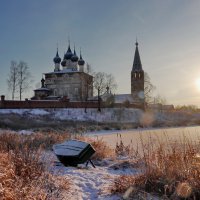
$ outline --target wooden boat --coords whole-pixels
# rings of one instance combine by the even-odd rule
[[[87,162],[86,166],[90,160],[92,166],[93,164],[90,159],[91,157],[95,152],[95,151],[91,144],[89,144],[89,143],[77,140],[69,140],[59,144],[57,144],[53,145],[53,150],[60,162],[66,166],[76,166],[79,164],[81,164]],[[93,167],[95,167],[94,165]]]

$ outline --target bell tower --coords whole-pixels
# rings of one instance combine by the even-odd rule
[[[137,39],[135,45],[136,45],[134,59],[131,74],[131,94],[133,95],[134,101],[140,103],[144,103],[144,71],[143,71],[138,48],[138,44]]]

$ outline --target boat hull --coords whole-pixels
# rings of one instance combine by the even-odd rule
[[[95,153],[95,151],[91,144],[77,140],[70,140],[60,144],[54,145],[53,148],[54,152],[61,163],[66,166],[76,166],[79,164],[85,163],[86,161],[90,160],[91,156]]]

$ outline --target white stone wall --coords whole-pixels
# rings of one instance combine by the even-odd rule
[[[51,95],[54,96],[67,96],[70,100],[77,101],[85,100],[87,89],[88,91],[88,97],[90,97],[93,95],[93,91],[92,87],[88,87],[88,79],[92,77],[85,73],[76,72],[72,72],[70,73],[66,73],[62,74],[60,73],[56,74],[56,73],[49,75],[47,75],[52,77],[45,78],[45,83],[46,87],[52,91]]]

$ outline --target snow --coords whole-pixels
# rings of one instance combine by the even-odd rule
[[[74,109],[72,108],[62,108],[60,109],[0,109],[0,114],[13,114],[26,115],[30,117],[30,118],[38,115],[39,116],[46,116],[46,115],[53,119],[62,120],[67,120],[86,121],[107,122],[135,122],[137,123],[141,117],[143,111],[142,111],[138,109],[129,108],[131,109],[123,108],[102,108],[100,113],[97,109],[92,108],[88,108],[86,113],[85,114],[85,109],[79,108]]]
[[[77,72],[79,73],[81,71],[75,70],[72,68],[66,69],[65,67],[65,69],[58,71],[53,72],[45,73],[45,75],[48,74],[46,75],[51,74],[61,74],[70,72],[71,73],[76,73],[74,72],[78,73]]]
[[[44,88],[40,88],[33,90],[36,91],[50,91],[50,89],[46,88],[42,87]]]
[[[96,138],[95,137],[104,141],[112,148],[116,148],[116,143],[119,143],[122,139],[124,146],[131,145],[134,147],[138,147],[137,151],[141,150],[142,148],[140,149],[141,141],[143,142],[143,146],[146,142],[148,144],[150,138],[154,144],[155,146],[158,142],[161,143],[165,143],[166,141],[177,142],[181,142],[186,139],[186,141],[196,141],[194,142],[200,141],[200,126],[191,126],[189,127],[171,127],[163,128],[165,127],[159,128],[142,128],[126,130],[114,130],[104,131],[106,130],[101,131],[89,132],[84,135]]]
[[[126,101],[133,102],[134,100],[133,101],[133,96],[130,94],[119,94],[115,95],[115,103],[124,103]]]
[[[72,140],[68,141],[64,141],[66,142],[60,144],[59,146],[63,146],[61,145],[67,146],[65,145],[76,147],[82,148],[82,149],[86,147],[87,145],[88,147],[88,143],[82,141],[76,140]]]
[[[100,113],[96,108],[88,108],[86,113],[84,108],[68,108],[46,109],[0,109],[0,115],[7,114],[16,114],[24,116],[24,115],[29,118],[34,118],[44,117],[48,116],[48,119],[64,121],[64,120],[81,121],[97,122],[116,123],[132,123],[140,125],[148,126],[149,127],[153,125],[168,126],[190,124],[188,125],[198,123],[200,113],[191,113],[179,111],[157,111],[145,112],[139,109],[129,108],[125,108],[102,108]]]
[[[59,148],[59,149],[55,147],[54,146],[54,151],[56,155],[65,156],[78,156],[80,154],[81,150],[73,149],[67,149]]]
[[[69,199],[76,200],[118,200],[122,197],[118,195],[109,194],[111,193],[107,190],[113,182],[113,180],[123,174],[135,174],[141,173],[141,169],[123,168],[115,168],[112,166],[119,162],[116,160],[106,160],[102,161],[103,166],[97,166],[94,169],[90,164],[87,168],[85,165],[80,165],[77,167],[66,167],[61,164],[57,159],[55,155],[51,152],[46,152],[45,157],[46,157],[45,161],[53,163],[51,165],[47,164],[47,166],[50,166],[48,170],[49,170],[54,174],[58,175],[62,175],[63,177],[70,178],[71,182],[71,189]]]
[[[18,134],[26,135],[30,135],[34,133],[33,131],[29,130],[22,130],[18,131]]]
[[[74,156],[78,156],[83,150],[84,149],[89,145],[88,143],[76,140],[71,140],[60,144],[54,145],[53,148],[56,155]]]
[[[13,114],[18,114],[22,115],[26,110],[27,109],[0,109],[0,114],[10,114],[15,113]]]
[[[46,111],[42,109],[32,109],[29,113],[32,115],[47,115],[50,114]]]
[[[17,114],[21,115],[25,114],[34,115],[45,115],[49,114],[49,112],[43,109],[0,109],[0,114]]]
[[[102,108],[100,113],[96,108],[88,108],[86,113],[84,108],[68,108],[46,109],[0,109],[0,115],[7,114],[16,114],[24,116],[24,115],[29,118],[34,118],[44,117],[48,116],[48,119],[64,121],[64,120],[81,121],[97,122],[116,123],[132,123],[136,125],[143,125],[147,127],[154,126],[154,125],[159,126],[164,126],[187,125],[198,124],[200,113],[177,111],[165,111],[159,110],[149,111],[145,112],[139,109],[131,108],[126,108],[123,107],[119,108]]]

